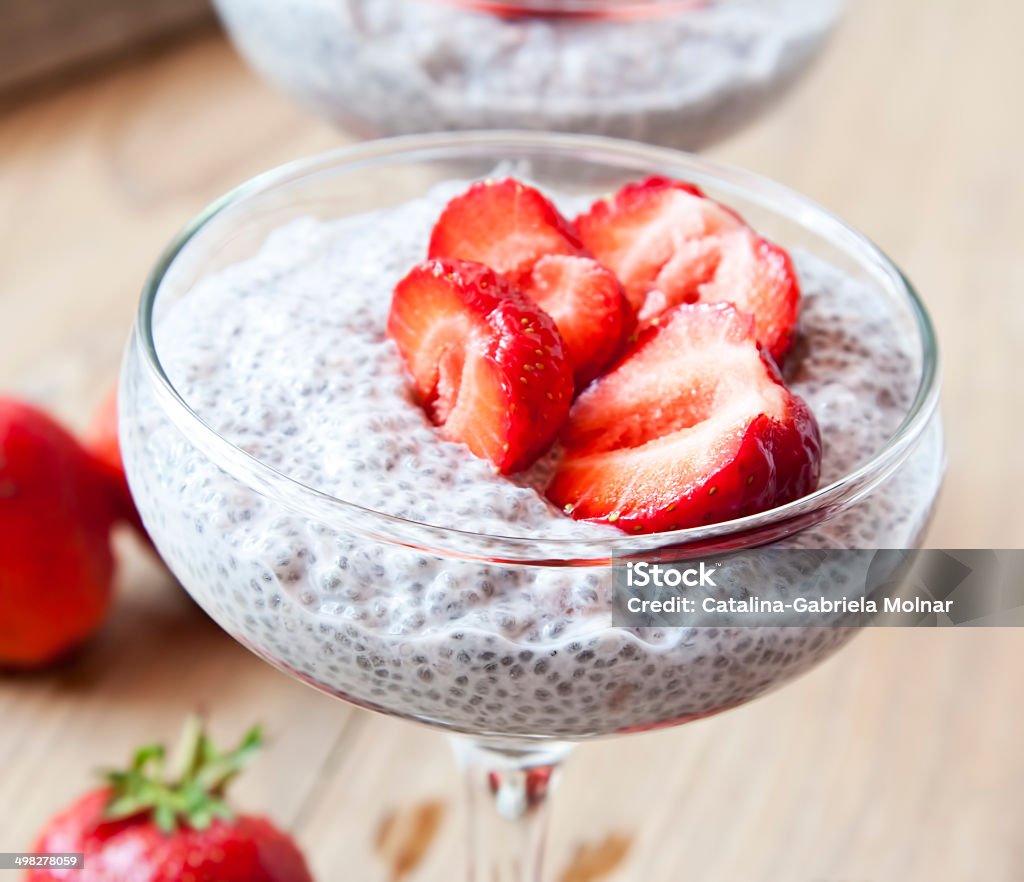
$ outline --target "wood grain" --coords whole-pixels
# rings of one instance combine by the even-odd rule
[[[587,745],[570,761],[557,804],[547,876],[552,879],[699,879],[711,882],[1015,882],[1024,877],[1022,632],[991,630],[866,632],[830,662],[763,701],[678,730]],[[1020,378],[1024,336],[1024,179],[1019,158],[1024,129],[1019,96],[1024,5],[1008,0],[852,0],[846,23],[814,72],[772,117],[712,152],[803,190],[868,233],[908,271],[936,319],[944,358],[950,470],[930,540],[939,546],[1021,547],[1023,543]],[[396,854],[409,881],[459,877],[463,850],[458,782],[443,739],[425,729],[347,709],[273,672],[210,625],[145,553],[125,539],[121,600],[108,627],[75,663],[50,674],[0,680],[0,850],[22,848],[48,814],[87,785],[93,767],[122,760],[136,741],[172,735],[182,715],[202,705],[219,733],[231,737],[251,719],[262,719],[274,739],[270,753],[239,786],[238,799],[293,825],[321,880],[396,878]],[[0,131],[0,386],[37,398],[80,425],[113,377],[145,273],[167,238],[210,198],[266,166],[335,145],[341,136],[308,117],[248,74],[220,38],[206,36],[6,112]],[[410,865],[407,836],[430,805],[430,841]],[[391,840],[379,846],[389,818]]]
[[[212,11],[207,0],[91,0],[86,4],[73,0],[0,0],[0,92],[50,77],[66,69],[129,52],[133,47],[192,28],[211,19]]]

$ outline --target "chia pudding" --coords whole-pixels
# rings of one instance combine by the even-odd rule
[[[122,447],[135,498],[150,535],[178,578],[222,627],[266,658],[325,691],[378,710],[479,734],[576,739],[673,722],[735,706],[794,676],[834,651],[853,632],[827,628],[624,629],[611,627],[611,576],[607,566],[560,567],[488,562],[424,552],[295,511],[225,472],[178,429],[145,378],[128,371],[122,394]],[[547,502],[541,491],[557,452],[511,480],[437,432],[415,401],[397,350],[384,333],[392,287],[421,258],[435,218],[464,183],[451,183],[400,206],[337,220],[299,219],[273,231],[255,256],[205,277],[156,316],[155,346],[173,387],[210,428],[271,468],[326,495],[418,523],[494,536],[532,538],[540,561],[550,540],[598,543],[623,536],[615,527],[571,520]],[[791,386],[817,414],[823,438],[822,484],[833,482],[870,458],[892,434],[908,411],[921,371],[911,331],[897,323],[883,294],[805,252],[793,254],[804,293],[800,338],[788,370]],[[787,542],[817,548],[914,547],[925,524],[940,480],[941,441],[936,420],[907,461],[867,498]],[[569,214],[578,205],[555,199]]]
[[[456,129],[514,128],[603,134],[695,150],[724,137],[768,107],[805,71],[835,24],[842,0],[711,0],[696,4],[653,3],[653,12],[641,17],[588,17],[570,14],[501,16],[460,3],[437,0],[216,0],[218,12],[241,52],[257,71],[329,120],[363,137]]]

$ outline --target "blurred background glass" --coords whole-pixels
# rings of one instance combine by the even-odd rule
[[[432,0],[215,0],[216,8],[238,48],[253,68],[320,116],[364,137],[455,129],[523,129],[600,134],[696,150],[721,139],[767,111],[810,66],[838,18],[842,0],[501,0],[492,3]]]

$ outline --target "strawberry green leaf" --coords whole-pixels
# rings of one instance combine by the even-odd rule
[[[150,745],[136,750],[129,768],[103,773],[110,790],[110,796],[105,809],[105,817],[112,820],[148,814],[159,829],[170,834],[181,824],[197,830],[206,829],[216,819],[229,820],[234,816],[223,798],[227,785],[245,768],[262,746],[262,733],[258,726],[249,730],[235,749],[222,753],[206,735],[201,720],[191,716],[186,722],[174,756],[171,775],[165,775],[165,748],[160,745]]]

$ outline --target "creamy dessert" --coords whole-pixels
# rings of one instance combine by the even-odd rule
[[[216,0],[216,7],[238,47],[254,68],[322,115],[357,133],[370,136],[455,129],[510,128],[602,134],[695,149],[722,138],[760,112],[805,70],[837,20],[841,0],[707,0],[686,5],[674,1],[645,4],[645,15],[566,15],[564,2],[533,3],[535,14],[500,15],[475,3],[441,0]]]
[[[611,577],[607,566],[560,567],[489,562],[424,552],[336,525],[281,504],[227,474],[180,433],[146,383],[125,385],[122,443],[132,489],[149,532],[175,574],[225,629],[270,660],[326,691],[363,705],[463,731],[509,736],[579,738],[660,725],[732,707],[801,672],[835,649],[851,632],[828,628],[624,629],[611,627]],[[420,199],[370,214],[330,221],[300,219],[275,230],[255,256],[204,278],[159,314],[154,330],[157,353],[174,388],[206,424],[249,455],[322,494],[417,523],[487,535],[533,539],[541,561],[549,543],[567,539],[596,547],[625,535],[610,517],[576,520],[544,496],[566,455],[557,441],[529,467],[506,473],[438,430],[388,329],[394,289],[423,258],[438,216],[465,184],[440,185]],[[806,253],[794,253],[792,264],[802,292],[799,335],[792,340],[768,322],[763,337],[784,356],[789,389],[806,403],[820,428],[820,482],[831,483],[867,461],[892,435],[908,410],[921,372],[912,336],[879,291]],[[940,439],[934,431],[880,490],[788,541],[808,548],[912,547],[918,539],[934,498],[941,467]],[[586,202],[554,197],[567,216],[586,209]],[[639,315],[671,306],[645,293]]]

